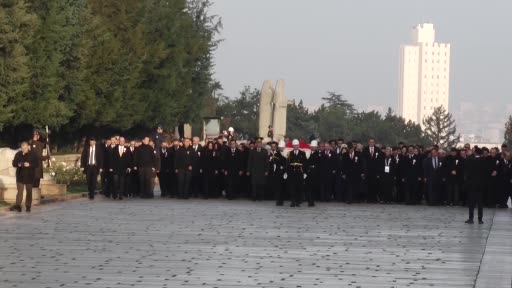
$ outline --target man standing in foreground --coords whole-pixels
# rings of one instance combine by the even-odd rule
[[[27,142],[21,142],[21,150],[16,153],[14,158],[12,162],[12,166],[17,168],[16,173],[17,194],[16,199],[16,204],[11,207],[9,211],[16,211],[21,212],[22,209],[21,206],[23,198],[23,194],[24,188],[26,191],[26,198],[25,200],[26,212],[31,212],[32,194],[32,188],[34,180],[35,174],[35,170],[38,166],[38,158],[34,153],[29,150],[29,146]]]
[[[175,160],[174,165],[176,175],[177,173],[178,186],[178,198],[185,199],[189,198],[190,189],[190,185],[192,178],[192,172],[194,168],[193,166],[195,161],[195,155],[194,151],[191,146],[191,142],[190,138],[184,138],[183,142],[183,146],[179,148],[176,152]]]
[[[483,224],[483,194],[486,189],[483,177],[483,175],[485,172],[485,165],[484,167],[485,160],[482,156],[482,149],[476,147],[475,149],[474,155],[468,157],[465,161],[465,173],[467,181],[468,193],[469,219],[464,223],[470,224],[474,224],[474,210],[476,206],[478,209],[478,220],[479,224]]]
[[[103,160],[104,152],[103,147],[97,144],[95,138],[91,137],[89,140],[89,145],[83,151],[81,157],[81,170],[86,174],[86,178],[90,200],[93,200],[94,198],[97,182],[98,174],[101,174],[103,170]]]

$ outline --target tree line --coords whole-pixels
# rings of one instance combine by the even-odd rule
[[[0,0],[0,133],[4,140],[18,141],[34,127],[42,128],[48,125],[54,132],[57,142],[68,142],[92,131],[108,131],[147,130],[159,124],[171,127],[181,121],[188,122],[200,118],[203,105],[196,105],[210,96],[218,83],[213,78],[213,54],[219,43],[218,35],[222,26],[221,19],[209,12],[210,0],[134,0],[114,1],[92,0]]]
[[[411,144],[431,145],[435,143],[443,147],[454,147],[459,141],[460,137],[457,133],[454,118],[442,107],[437,107],[432,115],[424,119],[424,130],[420,125],[396,115],[390,107],[384,115],[377,111],[359,111],[339,93],[333,92],[327,92],[320,107],[312,110],[305,107],[302,100],[296,101],[288,106],[287,117],[287,137],[307,140],[314,138],[325,140],[337,139],[343,137],[345,141],[354,140],[364,141],[371,137],[375,137],[383,145],[395,145],[401,141]],[[253,137],[258,136],[258,119],[260,90],[249,87],[245,87],[237,98],[229,98],[219,94],[215,104],[217,115],[222,116],[222,126],[226,128],[232,126],[239,133]]]

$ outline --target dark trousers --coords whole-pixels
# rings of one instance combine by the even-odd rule
[[[139,176],[139,190],[141,198],[153,198],[152,181],[153,183],[153,172],[152,168],[139,168],[138,172]]]
[[[217,186],[218,188],[217,181],[217,174],[215,174],[215,171],[203,171],[204,173],[202,174],[203,176],[202,188],[203,194],[202,196],[206,199],[217,196]],[[227,199],[231,199],[233,198],[229,198]]]
[[[379,190],[379,197],[380,201],[382,201],[388,203],[393,201],[393,197],[394,181],[393,177],[388,174],[386,174],[380,178],[379,185],[378,184]]]
[[[276,199],[276,204],[281,205],[282,205],[285,199],[284,191],[282,189],[282,182],[283,178],[280,174],[276,173],[277,174],[272,174],[268,176],[268,182],[267,186],[271,196],[275,199]]]
[[[157,176],[159,180],[159,184],[161,193],[161,197],[166,197],[170,196],[169,185],[169,180],[170,176],[168,172],[160,171],[157,175]]]
[[[32,188],[39,188],[40,186],[40,184],[41,178],[40,178],[36,176],[35,178],[32,186],[34,187]]]
[[[403,185],[402,185],[405,196],[405,203],[409,205],[412,205],[417,203],[417,199],[418,183],[420,182],[415,179],[405,179],[405,182],[402,182]]]
[[[113,177],[114,187],[112,195],[113,198],[115,199],[119,197],[119,199],[123,199],[121,198],[126,194],[125,187],[126,180],[126,176],[125,174],[115,175],[114,173]]]
[[[202,195],[203,191],[202,192],[203,179],[202,181],[203,175],[203,173],[201,173],[198,171],[193,171],[192,173],[190,185],[190,193],[192,197],[196,197],[200,195]]]
[[[127,183],[126,187],[128,187],[128,192],[129,196],[133,197],[137,197],[140,196],[139,189],[140,189],[139,180],[139,176],[137,171],[131,171],[131,173],[126,176],[127,180]]]
[[[318,180],[320,176],[313,174],[315,173],[310,173],[306,179],[305,188],[305,197],[306,203],[307,201],[309,206],[314,205],[314,204],[316,197],[316,192],[319,186]]]
[[[101,190],[104,195],[108,195],[109,194],[108,187],[108,176],[109,172],[104,170],[99,174],[101,174],[100,177]]]
[[[252,178],[251,179],[251,191],[252,199],[255,200],[261,200],[264,198],[265,184],[266,183],[259,183]]]
[[[335,200],[338,202],[342,202],[346,199],[344,199],[346,187],[346,182],[343,178],[339,173],[338,174],[337,172],[335,182],[336,180],[335,189]]]
[[[187,170],[179,170],[177,175],[178,183],[178,197],[185,199],[188,199],[189,196],[190,184],[192,177],[192,172]]]
[[[226,189],[226,197],[227,199],[231,199],[235,198],[237,194],[237,190],[239,189],[241,177],[239,175],[236,171],[230,171],[229,170],[228,175],[223,176],[226,181],[225,185]]]
[[[456,205],[460,203],[460,193],[459,184],[457,179],[448,179],[448,181],[446,185],[446,198],[447,204],[451,204]]]
[[[486,198],[485,201],[485,205],[490,208],[496,208],[496,206],[497,200],[496,202],[497,196],[496,198],[498,187],[498,179],[495,175],[494,177],[490,177],[489,181],[488,179]]]
[[[99,172],[97,167],[95,166],[88,166],[85,169],[86,174],[86,178],[88,189],[89,198],[94,198],[96,188],[97,184],[98,172]]]
[[[345,199],[346,203],[350,204],[354,201],[354,197],[358,197],[360,193],[361,187],[361,180],[359,175],[355,175],[350,179],[349,179],[346,191]]]
[[[304,178],[302,171],[298,170],[293,171],[293,170],[288,173],[287,184],[288,188],[288,192],[290,196],[291,203],[295,205],[299,204],[301,200],[304,186]]]
[[[368,175],[367,182],[368,188],[367,195],[366,199],[368,203],[373,203],[377,202],[378,198],[377,200],[379,189],[379,182],[376,174],[372,173]]]
[[[332,175],[332,171],[327,171],[328,174],[323,174],[320,183],[320,196],[319,200],[325,202],[329,202],[332,197],[332,186],[331,182],[333,177]]]
[[[27,209],[31,209],[32,199],[32,192],[33,184],[25,184],[18,182],[17,185],[16,205],[16,206],[20,208],[23,200],[23,194],[24,190],[26,190],[26,194],[25,205]]]

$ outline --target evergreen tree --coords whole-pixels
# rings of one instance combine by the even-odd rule
[[[460,138],[460,134],[457,134],[456,128],[455,121],[452,116],[442,105],[438,107],[434,108],[434,112],[423,120],[424,132],[426,137],[432,144],[436,144],[444,148],[450,148],[456,146],[459,142]]]
[[[29,7],[25,1],[4,0],[0,0],[0,107],[1,111],[0,116],[0,131],[5,124],[11,124],[13,117],[21,105],[26,102],[24,100],[27,96],[30,88],[29,84],[30,74],[30,59],[27,51],[27,47],[30,43],[32,35],[37,27],[37,18],[30,11]]]

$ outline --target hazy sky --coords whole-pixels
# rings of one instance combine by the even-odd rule
[[[456,117],[460,132],[483,135],[494,141],[502,138],[503,126],[508,115],[512,113],[512,94],[510,86],[512,82],[512,0],[428,0],[424,1],[406,0],[351,0],[213,0],[212,12],[222,17],[224,26],[221,38],[225,39],[216,54],[216,78],[222,83],[226,96],[234,97],[246,84],[260,89],[264,79],[284,79],[287,84],[287,94],[290,99],[303,99],[308,107],[318,107],[327,90],[341,93],[359,109],[370,110],[384,110],[391,106],[396,112],[398,103],[399,63],[399,46],[410,42],[412,27],[419,23],[430,22],[435,25],[437,42],[451,43],[451,65],[450,110]]]

